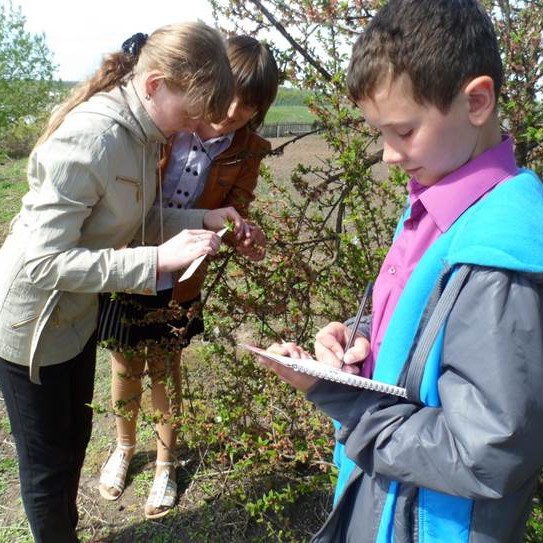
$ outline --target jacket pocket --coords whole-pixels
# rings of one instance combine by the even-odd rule
[[[140,203],[142,192],[142,185],[140,181],[136,179],[122,176],[117,176],[115,181],[117,181],[131,187],[135,190],[136,194],[136,201]]]
[[[25,319],[21,321],[11,324],[11,328],[13,329],[17,329],[38,319],[39,315],[38,314],[27,317],[26,319]]]

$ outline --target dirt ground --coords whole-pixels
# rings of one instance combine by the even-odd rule
[[[288,182],[293,167],[299,163],[310,166],[315,166],[320,164],[326,159],[332,156],[333,152],[325,140],[318,135],[311,134],[286,145],[294,137],[286,137],[270,139],[273,149],[284,147],[283,153],[277,156],[273,156],[266,158],[264,162],[270,167],[274,175],[277,180],[283,180]],[[385,164],[379,162],[371,168],[377,178],[385,179],[388,175],[389,169]],[[368,150],[371,153],[379,151],[381,148],[380,142],[370,146]]]
[[[292,168],[300,162],[307,165],[317,165],[323,160],[327,158],[331,155],[331,151],[326,141],[318,135],[309,135],[288,144],[294,137],[271,138],[272,150],[284,147],[283,153],[277,156],[272,156],[265,159],[265,163],[269,166],[277,179],[285,180],[289,179]]]

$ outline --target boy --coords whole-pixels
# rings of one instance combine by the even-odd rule
[[[496,108],[503,73],[496,37],[490,19],[476,0],[389,0],[355,43],[347,80],[349,91],[368,123],[380,131],[384,147],[383,160],[410,173],[408,206],[375,284],[370,338],[358,335],[353,348],[343,353],[350,329],[341,323],[331,323],[316,335],[316,358],[334,365],[363,363],[361,374],[408,388],[407,400],[316,379],[260,359],[342,425],[336,436],[356,465],[328,521],[312,541],[317,542],[521,542],[543,456],[543,301],[543,241],[540,235],[543,218],[543,189],[536,175],[515,165],[511,139],[501,135]],[[271,346],[275,352],[300,357],[301,350],[293,344]]]

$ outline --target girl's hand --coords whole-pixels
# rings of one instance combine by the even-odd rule
[[[203,218],[204,227],[215,232],[220,230],[229,224],[233,224],[233,233],[236,240],[238,242],[244,239],[248,236],[249,228],[248,224],[233,207],[227,207],[207,211]]]
[[[158,247],[158,255],[157,270],[160,272],[168,272],[175,271],[188,266],[198,257],[202,255],[215,255],[221,243],[220,237],[216,234],[208,230],[184,230]]]
[[[246,238],[241,240],[239,244],[236,247],[236,251],[243,256],[254,261],[260,261],[266,256],[266,239],[265,235],[258,225],[247,223],[249,228]]]
[[[297,372],[290,368],[269,359],[259,356],[258,361],[263,365],[273,371],[284,381],[300,391],[305,392],[317,382],[317,378],[301,372]],[[281,343],[283,344],[273,343],[267,350],[267,351],[293,358],[310,358],[312,356],[294,343]]]
[[[350,329],[342,323],[338,322],[331,322],[318,332],[315,339],[315,354],[318,361],[340,368],[346,372],[357,374],[359,373],[359,365],[368,355],[370,351],[370,345],[368,340],[362,336],[357,336],[351,348],[345,354],[344,349],[347,343],[350,333]],[[342,359],[346,365],[342,367]]]

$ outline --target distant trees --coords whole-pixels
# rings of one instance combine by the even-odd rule
[[[61,85],[53,79],[56,66],[43,34],[38,35],[32,34],[25,29],[26,19],[20,7],[15,8],[10,0],[0,5],[0,153],[14,157],[25,156],[29,152],[41,130],[42,123],[48,115],[52,103],[58,99],[58,93],[63,91]]]

